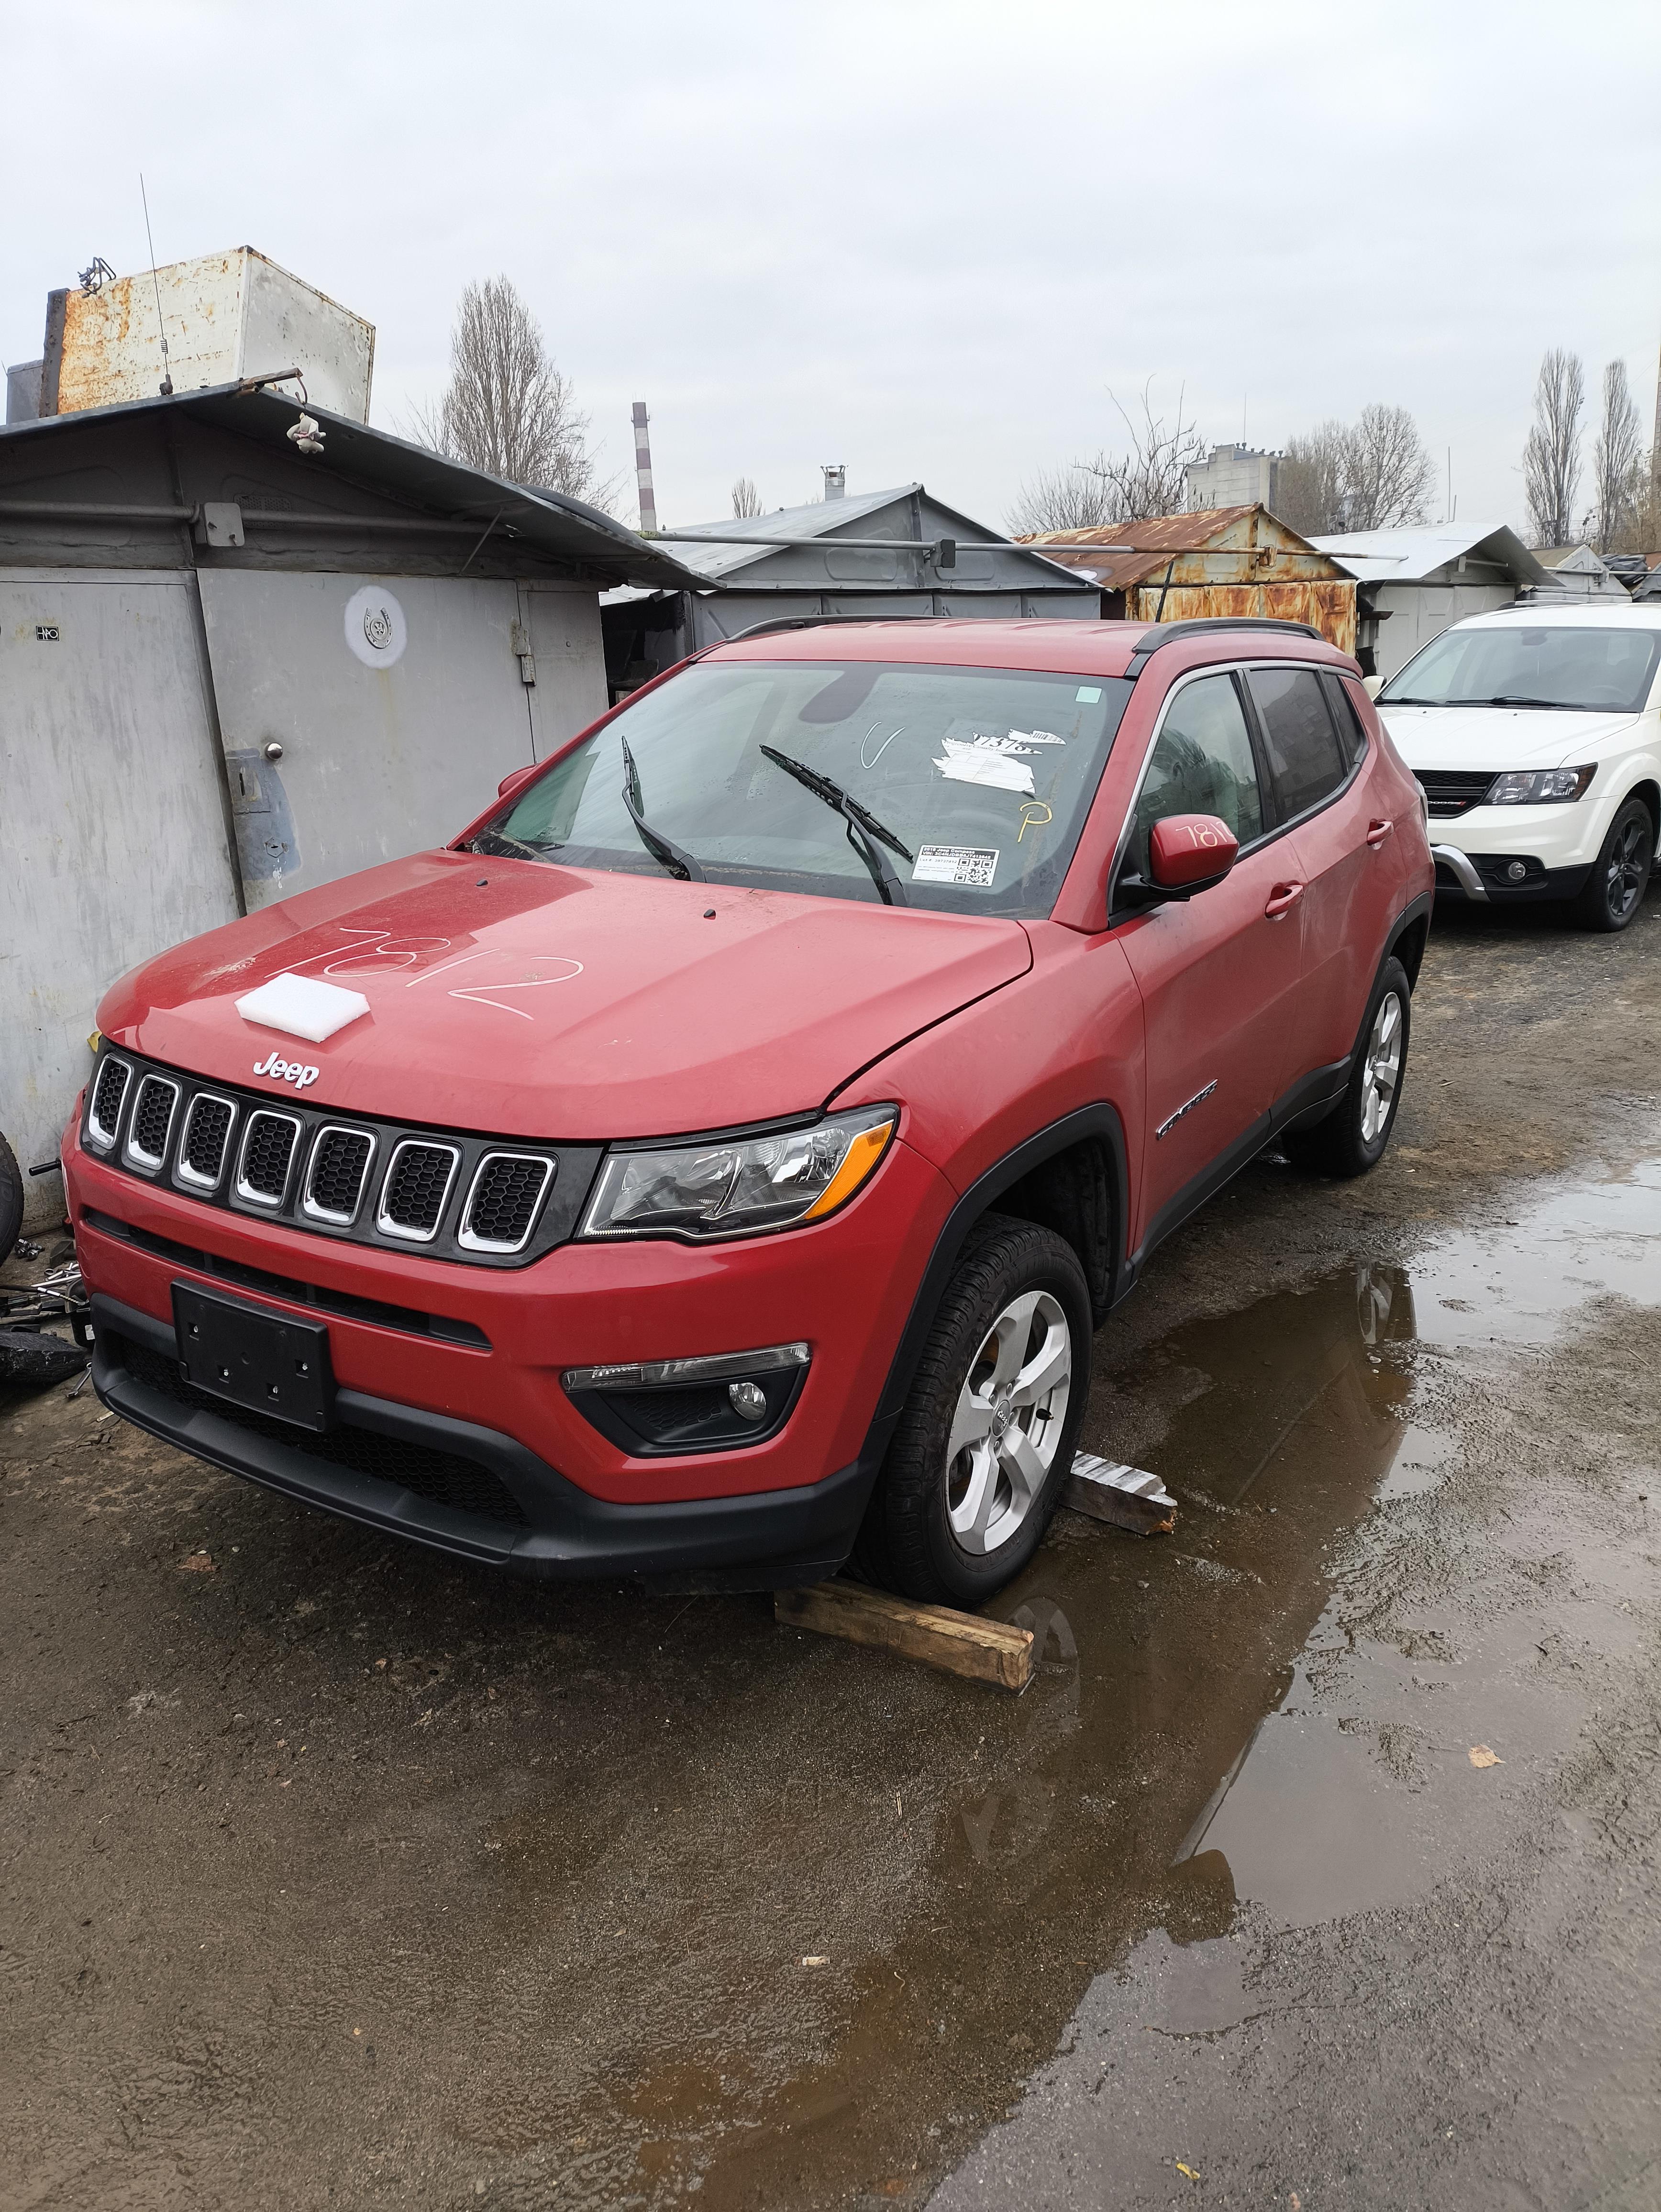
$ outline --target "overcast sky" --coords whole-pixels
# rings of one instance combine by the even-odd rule
[[[1579,349],[1594,384],[1607,360],[1625,358],[1649,429],[1661,336],[1661,9],[1652,1],[1370,8],[951,0],[704,0],[704,5],[333,5],[326,9],[0,0],[0,354],[10,362],[39,355],[45,295],[100,252],[123,275],[147,265],[137,173],[145,171],[160,260],[249,243],[368,318],[377,329],[373,420],[392,428],[442,386],[453,305],[468,279],[504,271],[527,294],[616,470],[630,466],[630,402],[648,402],[661,519],[685,523],[727,514],[732,479],[748,473],[770,507],[814,495],[821,463],[844,463],[850,492],[920,478],[947,502],[998,524],[1025,475],[1115,442],[1114,394],[1185,406],[1208,437],[1267,445],[1377,398],[1410,408],[1442,472],[1450,447],[1459,519],[1523,519],[1519,455],[1542,349]]]

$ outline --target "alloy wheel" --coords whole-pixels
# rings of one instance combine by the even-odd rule
[[[1653,836],[1646,817],[1627,821],[1610,854],[1606,878],[1606,897],[1611,919],[1625,921],[1641,895],[1647,875],[1648,846]]]
[[[955,1411],[946,1455],[947,1516],[952,1534],[965,1553],[986,1555],[1007,1544],[1025,1522],[1051,1472],[1065,1423],[1074,1366],[1071,1329],[1061,1304],[1047,1291],[1027,1291],[1014,1298],[995,1320],[970,1366]]]
[[[1363,1142],[1369,1146],[1377,1141],[1388,1122],[1400,1079],[1402,1054],[1403,1030],[1402,1002],[1395,990],[1389,990],[1380,1001],[1365,1054],[1361,1110],[1361,1133]]]

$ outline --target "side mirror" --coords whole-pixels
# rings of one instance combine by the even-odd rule
[[[1162,890],[1190,893],[1220,881],[1231,871],[1238,853],[1238,841],[1226,823],[1214,816],[1195,814],[1168,817],[1154,823],[1150,837],[1150,872],[1153,884]]]
[[[540,763],[533,763],[514,771],[499,782],[497,788],[499,797],[506,798],[519,788],[536,774]]]
[[[1362,679],[1362,686],[1368,697],[1376,700],[1381,689],[1387,679],[1380,675],[1366,675]]]
[[[1169,902],[1182,902],[1221,881],[1232,867],[1238,851],[1238,840],[1221,818],[1200,813],[1167,817],[1153,823],[1150,836],[1149,878],[1133,874],[1120,877],[1113,902],[1116,906],[1147,907]]]

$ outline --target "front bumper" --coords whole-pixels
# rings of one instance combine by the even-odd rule
[[[860,1459],[814,1485],[784,1490],[644,1505],[617,1505],[586,1494],[524,1445],[499,1431],[350,1390],[338,1394],[338,1426],[323,1438],[283,1433],[281,1425],[220,1405],[179,1379],[173,1328],[108,1297],[94,1296],[94,1389],[106,1407],[177,1448],[304,1503],[466,1559],[547,1577],[640,1577],[680,1589],[771,1588],[813,1582],[834,1574],[849,1553],[876,1469]]]
[[[831,1573],[849,1552],[875,1470],[867,1444],[889,1369],[952,1193],[941,1176],[901,1139],[852,1204],[819,1225],[751,1241],[696,1249],[664,1240],[565,1245],[511,1273],[344,1245],[228,1214],[111,1168],[83,1150],[73,1131],[63,1148],[72,1219],[98,1325],[94,1384],[110,1409],[201,1457],[307,1502],[465,1556],[546,1576],[641,1575],[698,1586],[765,1586]],[[583,1416],[560,1385],[562,1369],[740,1350],[794,1339],[809,1343],[812,1357],[798,1398],[778,1432],[739,1448],[634,1457]],[[337,1425],[320,1439],[193,1391],[180,1378],[171,1316],[175,1281],[327,1325]]]
[[[1436,865],[1436,888],[1439,894],[1452,894],[1476,902],[1506,903],[1567,900],[1578,895],[1591,872],[1591,863],[1561,868],[1547,868],[1533,853],[1469,853],[1460,847],[1439,842],[1430,848]],[[1512,872],[1521,867],[1520,878]]]
[[[1430,819],[1438,890],[1497,904],[1571,899],[1588,880],[1621,798],[1619,782],[1606,793],[1591,794],[1573,803],[1506,806],[1477,805],[1461,815]],[[1514,880],[1509,872],[1513,861],[1524,866],[1524,877]]]

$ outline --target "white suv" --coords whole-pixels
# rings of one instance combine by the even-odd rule
[[[1425,792],[1439,889],[1485,902],[1567,900],[1588,928],[1622,930],[1640,909],[1661,831],[1661,605],[1536,605],[1469,617],[1436,637],[1378,692],[1378,708],[1395,744]]]

